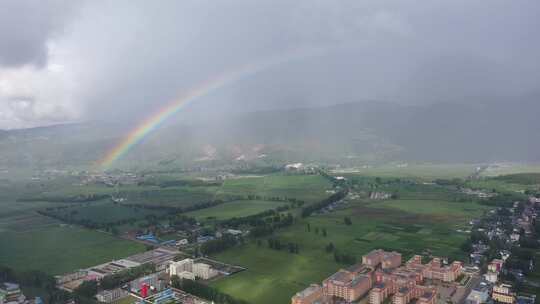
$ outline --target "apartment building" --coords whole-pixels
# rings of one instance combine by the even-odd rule
[[[401,266],[401,254],[394,252],[389,252],[379,249],[370,252],[362,257],[362,262],[340,270],[322,282],[322,288],[316,284],[311,286],[292,297],[292,304],[316,304],[329,303],[333,297],[340,298],[348,302],[356,301],[369,292],[369,304],[383,304],[390,296],[393,304],[407,304],[415,299],[418,304],[437,304],[437,289],[430,286],[423,285],[425,277],[448,282],[454,281],[462,272],[462,262],[455,262],[449,265],[443,265],[440,258],[435,258],[426,264],[422,264],[422,256],[418,255],[411,258],[405,265]]]
[[[170,276],[176,275],[182,278],[186,278],[190,279],[194,276],[206,280],[212,278],[218,275],[218,272],[209,265],[204,263],[194,263],[194,260],[188,258],[180,261],[170,263],[168,271]],[[193,276],[188,274],[192,272]]]
[[[218,275],[217,271],[210,266],[210,265],[203,263],[197,263],[193,264],[193,273],[195,276],[205,280],[207,280],[214,277]]]
[[[433,290],[425,290],[422,294],[418,299],[417,304],[433,304],[437,303],[437,293],[435,289],[431,289]]]
[[[180,273],[185,272],[192,272],[194,261],[191,259],[186,259],[179,261],[175,262],[171,262],[169,266],[169,274],[170,276],[177,275],[177,277]]]
[[[452,282],[456,280],[462,272],[463,266],[463,262],[456,261],[451,264],[447,266],[443,266],[440,258],[434,258],[426,264],[422,264],[422,256],[414,255],[406,264],[406,268],[415,270],[421,273],[424,278],[436,280],[440,280],[446,282]]]
[[[381,249],[377,249],[370,252],[362,257],[362,263],[366,265],[374,268],[380,265],[382,269],[386,269],[395,268],[400,266],[402,261],[401,254],[397,252],[387,252]]]
[[[323,293],[322,286],[321,286],[317,284],[311,284],[311,285],[302,291],[299,292],[294,295],[291,302],[293,304],[318,304],[322,303],[323,299]]]
[[[338,297],[350,302],[357,300],[364,295],[371,289],[373,281],[373,268],[362,264],[356,264],[346,269],[342,269],[323,281],[323,295],[333,297],[331,296]]]

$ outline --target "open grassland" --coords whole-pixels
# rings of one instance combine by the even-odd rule
[[[465,178],[473,173],[477,166],[473,164],[409,164],[406,166],[401,166],[398,164],[390,164],[388,165],[375,166],[367,168],[359,168],[333,171],[333,175],[353,176],[355,175],[400,178],[407,178],[421,180],[432,180],[442,178],[448,179],[457,178]]]
[[[41,270],[53,274],[58,274],[95,265],[134,254],[145,250],[143,245],[133,242],[119,239],[104,233],[71,226],[57,224],[51,226],[49,222],[48,226],[24,231],[6,231],[0,232],[0,264],[11,267],[19,271],[28,270]]]
[[[268,304],[289,303],[292,295],[312,283],[321,281],[344,265],[336,263],[332,253],[326,252],[325,248],[331,241],[340,252],[355,256],[359,261],[362,255],[375,248],[400,251],[406,259],[414,254],[431,254],[459,259],[466,259],[467,254],[461,251],[460,247],[469,235],[455,230],[466,227],[468,220],[481,214],[486,208],[474,202],[465,202],[461,203],[441,200],[409,200],[369,201],[352,201],[347,203],[344,208],[334,212],[313,216],[298,221],[292,226],[280,231],[274,235],[283,243],[293,242],[299,244],[300,254],[291,254],[284,250],[278,251],[269,249],[264,238],[260,247],[254,242],[227,251],[215,257],[221,260],[247,267],[247,271],[213,283],[219,290],[253,303]],[[351,217],[352,225],[346,225],[343,217]],[[323,236],[322,229],[327,230],[327,237]],[[310,231],[306,228],[309,223]]]
[[[221,188],[218,192],[218,195],[257,195],[263,197],[271,197],[294,198],[306,201],[308,203],[319,201],[330,195],[325,191],[332,188],[332,184],[326,179],[319,175],[285,175],[277,174],[258,177],[231,179],[226,180]]]
[[[511,163],[505,164],[493,165],[488,168],[482,172],[482,176],[492,177],[494,176],[507,175],[523,173],[540,173],[540,164],[536,163],[529,164]]]
[[[211,219],[216,220],[223,220],[235,217],[243,217],[259,213],[267,210],[276,208],[285,205],[284,202],[252,200],[241,200],[239,201],[232,201],[209,208],[202,209],[187,213],[186,216],[194,217],[199,220]]]

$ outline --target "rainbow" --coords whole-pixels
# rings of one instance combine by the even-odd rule
[[[98,166],[104,170],[110,168],[112,164],[126,154],[152,132],[160,127],[163,123],[183,109],[192,102],[216,90],[234,83],[242,79],[267,69],[295,59],[303,58],[320,55],[321,49],[309,49],[311,50],[296,51],[283,56],[273,58],[254,64],[249,64],[228,72],[209,79],[205,81],[184,93],[145,119],[128,133],[124,138],[105,154],[105,156],[97,162]]]

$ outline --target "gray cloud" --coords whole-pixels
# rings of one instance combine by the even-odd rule
[[[48,39],[56,32],[60,30],[66,18],[72,13],[73,3],[64,1],[62,2],[54,0],[46,2],[37,0],[8,0],[0,2],[0,66],[18,66],[26,64],[32,64],[40,67],[46,64],[48,55],[47,44]]]
[[[428,103],[440,101],[474,102],[523,95],[538,88],[540,43],[537,38],[540,27],[540,3],[536,1],[475,1],[465,0],[412,2],[408,1],[339,1],[309,0],[291,1],[273,0],[187,1],[101,1],[75,2],[74,8],[64,9],[57,2],[49,2],[45,5],[17,1],[0,3],[0,36],[0,63],[11,68],[28,63],[50,68],[52,64],[63,67],[52,82],[48,76],[39,77],[40,88],[25,92],[44,113],[52,109],[62,109],[69,118],[131,120],[144,116],[160,107],[183,91],[215,75],[242,65],[304,48],[322,48],[328,51],[315,58],[301,58],[264,71],[211,94],[188,108],[205,115],[268,108],[331,104],[365,99],[388,100],[400,103]],[[56,53],[51,56],[48,44],[53,44]],[[21,95],[19,91],[8,94],[4,91],[4,96]],[[2,89],[0,76],[0,99]]]

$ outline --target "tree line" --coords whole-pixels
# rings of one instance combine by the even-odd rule
[[[301,212],[302,217],[307,217],[311,215],[312,213],[320,210],[330,205],[331,204],[341,200],[347,196],[348,192],[348,187],[337,192],[317,203],[302,208],[302,214]]]

